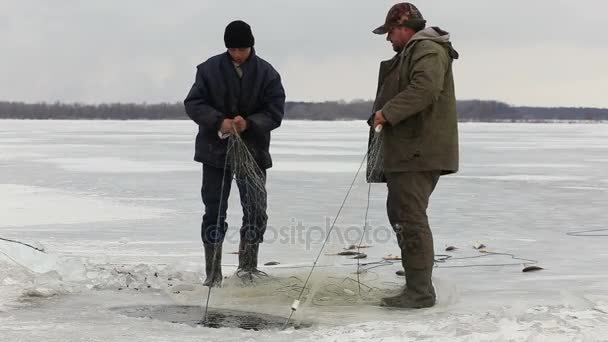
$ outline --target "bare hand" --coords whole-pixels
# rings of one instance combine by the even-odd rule
[[[220,132],[223,134],[228,134],[233,132],[233,120],[231,119],[224,119],[222,122],[220,129]]]
[[[246,130],[248,127],[248,122],[241,116],[236,116],[233,121],[234,125],[235,130],[236,128],[236,133],[240,133],[239,134]]]
[[[373,127],[375,128],[379,125],[380,125],[384,126],[387,122],[387,121],[382,112],[383,111],[378,111],[375,113]]]

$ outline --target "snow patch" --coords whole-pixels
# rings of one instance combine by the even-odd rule
[[[198,171],[198,166],[188,161],[181,162],[165,161],[141,161],[127,160],[123,158],[102,157],[98,158],[88,157],[90,158],[54,158],[37,160],[40,162],[52,163],[65,170],[76,172],[99,173],[162,173],[180,171]]]
[[[0,200],[3,204],[0,208],[0,227],[19,227],[33,225],[71,224],[123,220],[136,220],[156,218],[162,217],[173,211],[166,209],[137,206],[129,206],[118,203],[110,199],[94,198],[84,195],[50,188],[9,184],[0,184]]]

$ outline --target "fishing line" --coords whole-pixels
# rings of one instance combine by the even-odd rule
[[[224,168],[220,198],[220,206],[216,223],[216,227],[219,227],[221,216],[221,206],[224,196],[227,171],[230,173],[231,182],[233,177],[239,186],[245,186],[245,198],[241,198],[242,205],[246,208],[248,224],[258,224],[258,213],[265,212],[266,206],[265,176],[243,139],[237,132],[228,137],[228,146],[224,163]],[[207,320],[208,308],[211,295],[211,287],[210,285],[207,295],[203,320],[204,325]],[[214,249],[213,264],[217,258],[218,248]],[[260,271],[258,275],[266,275],[264,272]],[[232,129],[236,132],[234,123]],[[230,163],[230,170],[227,169]]]
[[[604,237],[608,236],[608,230],[608,229],[596,229],[594,230],[578,231],[565,233],[569,236],[582,237]],[[607,232],[606,234],[588,234],[591,233],[596,233],[598,232]]]
[[[227,170],[226,169],[228,164],[228,160],[229,160],[228,156],[233,146],[232,140],[229,140],[224,163],[221,191],[220,192],[220,198],[218,212],[218,216],[216,222],[216,228],[219,228],[220,221],[221,215],[221,207],[223,199],[224,193],[225,183]],[[203,319],[202,324],[206,325],[207,321],[208,309],[212,290],[212,286],[208,286],[208,290],[205,305]],[[213,263],[211,264],[215,265],[216,257],[217,259],[218,248],[214,248]],[[212,275],[206,274],[206,277],[210,277]],[[214,285],[211,281],[209,285]],[[232,174],[230,176],[232,179]]]
[[[370,161],[370,152],[373,152],[374,156],[374,163],[377,163],[380,159],[378,157],[382,139],[379,137],[382,130],[382,126],[377,126],[374,130],[376,134],[372,134],[372,141],[363,157],[350,186],[338,211],[316,258],[311,268],[307,278],[303,286],[305,289],[308,284],[316,266],[330,237],[332,232],[339,217],[354,186],[357,179],[366,160]],[[288,325],[299,306],[305,290],[302,291],[296,300],[292,304],[290,314],[285,323],[282,329],[285,329]],[[369,189],[368,191],[368,207],[369,205]],[[375,169],[372,165],[372,173]],[[365,228],[367,225],[367,221],[364,226]],[[367,209],[366,210],[366,217],[367,215]],[[370,191],[371,189],[371,183],[370,185]],[[375,164],[369,163],[373,165]]]
[[[20,241],[8,239],[0,237],[0,240],[13,243],[20,244],[35,250],[44,253],[46,253],[44,249],[38,248],[26,243]]]

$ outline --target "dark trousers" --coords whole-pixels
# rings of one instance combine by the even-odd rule
[[[232,172],[228,169],[222,169],[203,164],[201,196],[205,207],[201,228],[201,236],[204,244],[219,244],[223,243],[228,227],[226,216],[229,196],[233,179]],[[243,216],[240,234],[241,240],[250,243],[262,243],[267,224],[267,195],[265,187],[266,171],[262,170],[262,187],[251,186],[254,182],[250,179],[235,177],[239,192],[241,205],[243,210]]]
[[[440,176],[440,171],[425,171],[421,172],[386,173],[388,190],[387,209],[389,220],[396,234],[402,256],[402,263],[406,274],[407,288],[421,296],[435,296],[431,280],[432,271],[434,264],[434,249],[433,236],[430,228],[426,211],[429,203],[429,199],[437,184]]]

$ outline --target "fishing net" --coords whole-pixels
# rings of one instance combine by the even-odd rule
[[[368,183],[380,183],[384,182],[384,168],[383,164],[384,162],[383,151],[384,135],[382,131],[382,126],[378,126],[376,129],[370,128],[369,140],[368,140],[367,163],[367,170],[366,174]]]
[[[266,177],[265,172],[259,166],[243,138],[237,134],[233,134],[229,137],[227,157],[231,169],[232,175],[241,189],[241,203],[246,209],[245,219],[247,224],[257,224],[262,218],[257,216],[261,213],[265,213],[267,204],[267,196],[265,186]]]

